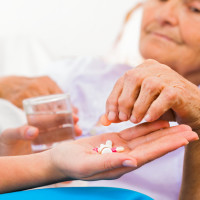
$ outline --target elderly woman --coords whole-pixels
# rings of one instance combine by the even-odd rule
[[[143,63],[135,68],[125,65],[109,65],[99,59],[81,58],[74,60],[65,60],[48,69],[48,74],[56,81],[63,91],[70,91],[72,102],[79,108],[80,126],[83,130],[83,134],[88,134],[101,133],[107,131],[118,131],[127,127],[140,122],[144,119],[150,123],[160,118],[167,120],[189,125],[195,132],[200,133],[200,92],[198,86],[200,83],[200,59],[199,55],[200,51],[200,36],[199,32],[200,26],[200,2],[196,0],[145,0],[143,7],[143,17],[141,29],[140,46],[141,55],[147,60]],[[134,171],[113,182],[93,182],[93,185],[113,185],[140,191],[156,199],[171,200],[178,198],[180,187],[184,149],[182,148],[169,154]],[[182,185],[180,199],[200,199],[200,177],[198,170],[200,163],[198,156],[200,149],[199,141],[190,144],[186,147]],[[109,95],[106,106],[106,118],[112,122],[117,122],[126,121],[118,124],[112,124],[108,128],[99,126],[98,122],[104,108],[104,103]],[[20,90],[18,97],[24,97],[31,96],[31,90],[35,87],[31,86],[29,89],[24,91]],[[113,85],[120,76],[120,78],[112,90]],[[152,152],[147,152],[145,156],[149,156]],[[6,94],[3,98],[10,99]],[[30,83],[32,80],[25,80]],[[8,80],[4,78],[4,83]],[[19,83],[19,79],[15,82]]]
[[[143,57],[147,60],[137,67],[126,72],[117,82],[107,101],[106,109],[107,117],[111,122],[125,121],[129,119],[134,123],[137,123],[144,119],[149,122],[156,120],[160,118],[175,121],[189,125],[195,131],[200,135],[200,91],[198,87],[200,83],[200,36],[199,32],[200,26],[200,2],[196,0],[168,0],[164,1],[158,0],[147,0],[144,4],[144,10],[141,29],[140,44],[140,51]],[[200,150],[200,146],[199,141],[186,146],[182,188],[181,191],[180,199],[199,199],[200,178],[199,172],[200,162],[199,156]]]

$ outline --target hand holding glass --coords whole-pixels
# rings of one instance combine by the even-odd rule
[[[39,134],[37,138],[32,142],[32,148],[33,152],[37,152],[45,150],[51,148],[58,143],[62,142],[62,141],[74,139],[74,127],[73,123],[72,110],[70,100],[70,96],[67,94],[58,94],[54,95],[50,95],[31,98],[25,99],[23,102],[23,106],[26,113],[27,117],[28,124],[37,127],[39,130]]]

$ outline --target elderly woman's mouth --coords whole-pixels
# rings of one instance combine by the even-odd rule
[[[178,40],[172,37],[170,37],[167,35],[162,33],[156,32],[151,32],[151,36],[152,35],[161,39],[171,42],[176,43],[180,43]]]

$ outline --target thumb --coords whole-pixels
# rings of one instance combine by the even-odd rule
[[[101,173],[102,172],[111,170],[123,167],[131,167],[136,168],[137,166],[137,161],[134,157],[127,155],[129,154],[115,153],[111,153],[109,154],[97,155],[96,159],[93,158],[93,163],[95,159],[95,165],[91,165],[91,171],[94,170],[96,174],[97,173]]]
[[[13,143],[17,140],[31,140],[35,139],[38,135],[39,134],[39,130],[35,127],[27,125],[25,125],[23,126],[18,128],[6,129],[6,130],[2,132],[1,136],[1,140],[6,143],[9,144]]]

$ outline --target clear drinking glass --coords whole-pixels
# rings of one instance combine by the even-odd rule
[[[72,111],[69,94],[57,94],[55,95],[50,95],[31,98],[26,99],[23,101],[23,105],[27,118],[28,124],[37,127],[39,130],[39,134],[36,139],[32,141],[32,152],[38,152],[46,150],[63,141],[68,140],[73,140],[75,136],[74,133],[74,126],[72,114]]]

